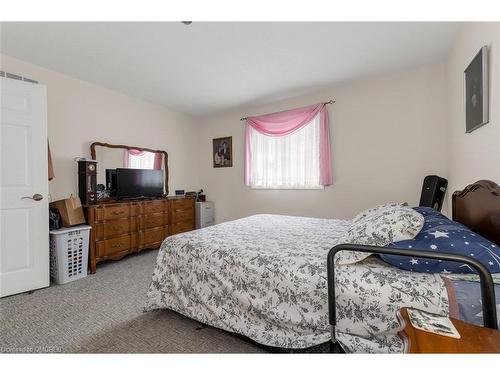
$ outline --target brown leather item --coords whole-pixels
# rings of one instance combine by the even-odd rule
[[[48,153],[48,180],[50,181],[55,178],[55,174],[53,165],[50,147],[49,141],[47,139]]]
[[[456,319],[459,319],[459,306],[458,301],[456,297],[456,293],[452,281],[448,278],[442,275],[441,274],[441,279],[442,279],[445,285],[448,297],[449,307],[449,316]]]
[[[481,180],[467,186],[464,190],[454,192],[452,198],[452,214],[453,220],[462,223],[475,232],[495,243],[500,245],[500,187],[494,182],[487,180]]]

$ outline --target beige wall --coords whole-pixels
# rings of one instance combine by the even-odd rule
[[[500,24],[471,23],[465,25],[446,62],[368,79],[345,83],[313,94],[257,107],[243,108],[204,118],[195,118],[33,65],[0,54],[2,69],[38,80],[48,87],[49,134],[57,178],[49,184],[53,201],[76,193],[77,186],[75,156],[89,156],[89,144],[96,140],[162,149],[169,151],[170,190],[204,188],[210,200],[215,201],[217,223],[255,213],[277,213],[308,216],[349,218],[363,208],[387,201],[402,200],[417,205],[423,177],[428,174],[438,174],[449,178],[449,193],[483,177],[500,182],[500,145],[499,106],[500,74],[497,68],[500,63]],[[334,185],[322,191],[253,190],[243,185],[243,124],[238,118],[248,115],[268,113],[311,104],[335,97],[337,103],[328,107],[330,112]],[[490,45],[490,123],[470,134],[465,134],[463,99],[463,71],[480,47]],[[212,165],[212,137],[233,136],[233,153],[234,167],[214,169]],[[450,213],[450,193],[443,211]]]
[[[216,221],[220,222],[256,213],[275,213],[332,218],[349,218],[364,208],[388,201],[400,200],[418,204],[423,176],[430,174],[446,175],[445,157],[445,65],[438,64],[376,78],[344,84],[315,94],[258,107],[241,109],[203,119],[200,124],[199,152],[200,158],[200,179],[209,199],[215,201]],[[261,114],[312,104],[334,98],[337,104],[328,106],[330,117],[334,184],[322,191],[253,190],[243,185],[243,167],[244,123],[238,120],[243,116]],[[213,169],[212,164],[212,138],[232,135],[234,167]]]
[[[52,201],[77,193],[77,183],[76,164],[72,158],[79,156],[90,157],[89,145],[94,141],[132,145],[166,150],[169,154],[170,190],[173,194],[174,189],[196,189],[200,186],[198,177],[196,148],[197,142],[197,127],[192,118],[186,115],[79,80],[33,65],[20,61],[4,55],[0,55],[0,65],[2,70],[30,77],[46,85],[48,94],[48,131],[55,170],[56,178],[48,184]]]
[[[500,184],[500,69],[500,23],[472,23],[465,25],[449,56],[447,66],[447,89],[448,125],[447,136],[448,148],[447,159],[449,183],[449,193],[461,189],[467,185],[481,179],[490,179]],[[483,45],[488,45],[490,49],[489,69],[490,79],[490,123],[469,134],[465,134],[463,71]],[[451,194],[448,194],[448,208],[451,207]]]

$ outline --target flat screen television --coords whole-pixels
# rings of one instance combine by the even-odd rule
[[[116,195],[118,199],[125,198],[155,197],[163,195],[163,171],[161,170],[140,169],[122,168],[116,168]]]

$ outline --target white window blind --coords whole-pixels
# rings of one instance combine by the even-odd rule
[[[323,187],[320,183],[319,146],[319,139],[320,121],[318,115],[312,121],[301,129],[287,136],[273,137],[264,135],[251,128],[250,132],[251,148],[251,187],[267,189],[322,189]]]

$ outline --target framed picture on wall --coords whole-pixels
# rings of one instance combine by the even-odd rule
[[[466,133],[469,133],[486,124],[489,122],[489,100],[488,93],[489,89],[488,74],[488,49],[485,45],[476,55],[464,72],[465,113],[466,125]]]
[[[213,164],[214,168],[229,167],[233,167],[232,146],[232,137],[224,137],[220,138],[213,139]]]

